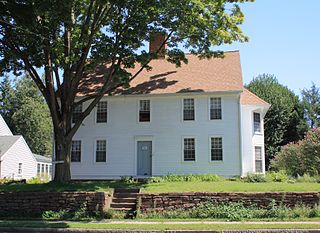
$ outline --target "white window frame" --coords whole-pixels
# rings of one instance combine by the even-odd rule
[[[79,113],[83,113],[83,103],[80,103],[82,104],[75,106],[80,108],[81,106],[81,112],[80,111],[75,113]],[[71,122],[73,124],[75,124],[75,122],[73,117],[74,111],[77,109],[73,109],[72,113]]]
[[[211,121],[222,121],[224,117],[223,118],[224,114],[223,109],[224,109],[223,107],[224,103],[223,98],[220,96],[210,96],[208,99],[208,119]],[[211,99],[215,99],[213,98],[219,98],[221,102],[221,119],[211,119]]]
[[[109,120],[109,101],[105,100],[100,100],[98,104],[96,105],[95,112],[95,123],[100,125],[101,124],[107,124]],[[107,116],[106,122],[98,122],[98,107],[99,103],[102,103],[100,102],[105,102],[107,106],[106,108]]]
[[[142,99],[138,99],[137,106],[137,122],[140,124],[147,124],[151,123],[152,119],[152,102],[149,98],[146,98]],[[141,101],[149,101],[149,108],[150,120],[148,121],[140,121],[140,110],[141,104],[140,106]]]
[[[82,163],[83,151],[83,141],[80,139],[72,139],[72,141],[80,141],[80,161],[71,161],[71,155],[70,158],[70,162],[73,164],[80,164]],[[72,152],[72,146],[71,148],[71,154]]]
[[[23,164],[24,163],[20,162],[18,164],[18,174],[20,177],[23,173]]]
[[[93,151],[94,157],[93,155],[94,159],[94,164],[106,164],[108,161],[108,140],[105,138],[95,138],[94,143],[94,153]],[[97,143],[97,141],[101,141],[99,140],[103,141],[102,140],[106,141],[106,159],[105,161],[97,162],[96,159]]]
[[[183,99],[182,97],[181,104],[181,118],[182,122],[195,122],[197,118],[196,117],[196,98],[190,97],[184,97]],[[187,99],[193,99],[194,115],[194,119],[192,120],[184,120],[184,100],[186,100]]]
[[[212,163],[223,163],[225,159],[225,141],[223,136],[221,135],[210,135],[209,138],[208,142],[209,144],[209,162]],[[211,154],[211,138],[221,138],[222,140],[222,160],[212,160],[211,157],[212,157]]]
[[[252,114],[253,119],[252,117],[253,131],[253,133],[256,134],[262,134],[262,129],[263,131],[262,126],[262,116],[260,112],[256,111],[255,110]],[[260,120],[260,124],[259,131],[256,131],[255,128],[255,114],[259,114]]]
[[[191,136],[183,136],[181,142],[181,159],[182,163],[193,163],[197,162],[197,153],[198,149],[197,147],[198,143],[197,142],[197,138],[193,135],[189,135]],[[192,139],[190,138],[194,139],[194,143],[195,143],[194,147],[195,151],[195,160],[191,161],[186,161],[184,158],[184,140],[187,139]]]
[[[264,174],[265,172],[265,167],[264,169],[265,164],[264,159],[264,146],[259,144],[260,145],[254,145],[253,148],[253,156],[254,160],[253,158],[254,167],[253,165],[254,169],[254,172],[260,174]],[[257,172],[256,169],[257,171],[256,166],[256,155],[255,150],[257,147],[261,149],[261,166],[262,164],[261,172]]]

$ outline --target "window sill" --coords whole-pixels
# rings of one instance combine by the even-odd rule
[[[263,133],[261,132],[254,132],[254,135],[263,136]]]

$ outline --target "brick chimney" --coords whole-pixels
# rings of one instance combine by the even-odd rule
[[[167,36],[166,33],[157,32],[157,33],[152,34],[150,39],[149,48],[149,52],[152,53],[156,53],[161,46],[164,41],[165,41]],[[167,44],[165,44],[158,53],[158,59],[164,59],[165,57],[165,51],[167,47]]]

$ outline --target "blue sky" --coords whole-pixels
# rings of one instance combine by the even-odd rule
[[[264,73],[268,73],[276,75],[280,83],[285,85],[299,94],[301,89],[310,87],[312,81],[318,86],[320,86],[320,16],[319,12],[320,6],[320,0],[257,0],[253,3],[240,4],[246,18],[246,20],[242,27],[245,34],[250,37],[250,42],[242,44],[238,43],[221,47],[225,50],[240,50],[244,82],[248,84],[256,75]]]

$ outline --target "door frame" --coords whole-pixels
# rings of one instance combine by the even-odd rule
[[[153,174],[153,166],[154,148],[154,136],[144,135],[146,136],[134,136],[134,150],[135,160],[134,158],[135,164],[134,172],[137,177],[138,175],[138,141],[151,141],[152,148],[151,153],[151,177]]]

